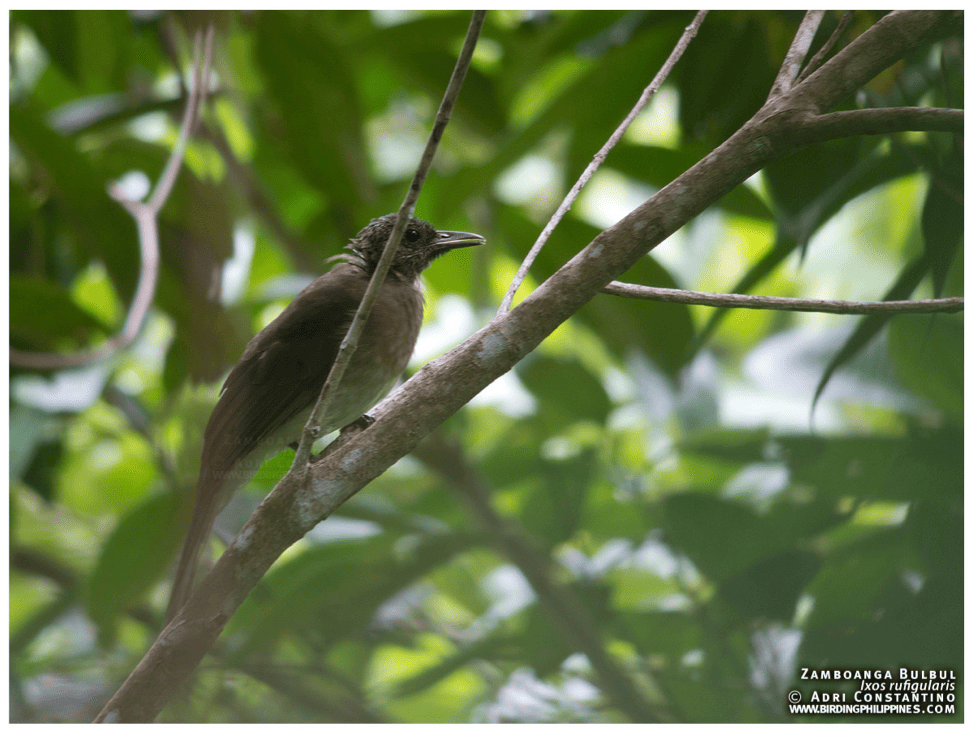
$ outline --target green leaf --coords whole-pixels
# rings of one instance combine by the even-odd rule
[[[663,684],[672,708],[678,711],[680,721],[691,723],[722,723],[732,718],[736,722],[751,722],[766,721],[759,711],[753,695],[742,695],[725,686],[716,685],[692,670],[680,670],[668,675]],[[704,648],[707,655],[727,655],[727,648]]]
[[[610,539],[623,538],[639,544],[644,538],[650,526],[640,501],[636,500],[626,500],[618,494],[619,488],[597,480],[588,490],[582,511],[581,524],[587,535],[601,543]]]
[[[878,601],[889,586],[899,583],[899,575],[905,567],[907,549],[901,529],[897,528],[875,532],[826,561],[808,590],[815,600],[814,608],[807,625],[814,627],[837,622],[859,621],[868,619],[880,605]]]
[[[78,82],[80,72],[77,55],[78,34],[77,19],[84,11],[20,9],[12,12],[12,19],[23,23],[29,26],[53,62],[69,77]]]
[[[515,421],[496,441],[491,448],[478,462],[478,467],[490,483],[499,488],[505,488],[517,485],[523,481],[538,482],[537,463],[543,440],[547,438],[546,423],[539,415]]]
[[[394,698],[409,696],[420,693],[436,684],[453,673],[463,668],[469,663],[480,660],[490,661],[495,659],[501,651],[512,651],[507,631],[495,632],[470,643],[436,664],[420,671],[402,681],[391,691],[390,696]]]
[[[268,138],[275,141],[282,156],[300,171],[315,188],[329,197],[335,205],[355,217],[375,195],[374,186],[370,180],[362,132],[363,124],[349,62],[329,34],[303,19],[301,13],[282,11],[263,14],[256,27],[256,58],[265,78],[265,86],[276,103],[273,108],[274,118],[262,121],[276,129]]]
[[[164,573],[182,541],[182,534],[174,528],[180,526],[178,503],[172,492],[153,496],[123,517],[105,543],[90,579],[84,597],[86,610],[99,629],[99,641],[104,647],[114,643],[115,625],[118,615],[142,597]]]
[[[735,428],[721,428],[696,431],[689,437],[679,442],[678,446],[679,452],[692,453],[738,463],[758,462],[766,459],[769,431],[766,427],[753,429]]]
[[[484,682],[474,670],[459,667],[446,672],[451,664],[450,654],[455,645],[442,636],[429,633],[419,636],[418,642],[408,646],[386,644],[377,648],[371,660],[371,677],[365,684],[382,696],[389,695],[393,697],[388,704],[389,713],[400,721],[421,723],[462,721],[469,706],[484,693]],[[426,669],[418,682],[414,682],[415,676],[408,675],[410,669]],[[402,683],[411,684],[411,694],[397,695]]]
[[[456,62],[456,51],[452,41],[459,41],[468,25],[462,16],[430,17],[380,30],[348,50],[353,53],[370,52],[381,56],[383,61],[411,87],[422,89],[434,99],[442,96],[444,85],[448,79],[448,71]],[[470,128],[479,134],[489,135],[501,133],[507,121],[492,78],[473,66],[468,70],[464,85],[455,107],[455,118],[462,126]]]
[[[560,625],[553,622],[550,611],[538,602],[534,602],[524,613],[527,621],[522,632],[513,639],[523,658],[528,659],[538,675],[542,677],[556,671],[567,657],[578,650],[577,640],[565,632]],[[609,609],[609,602],[611,598],[611,588],[602,582],[575,582],[570,585],[570,590],[585,608],[594,624],[599,627],[603,626],[611,616]]]
[[[783,225],[793,227],[793,233],[805,242],[827,218],[826,207],[836,201],[848,202],[850,183],[859,178],[858,168],[871,158],[863,152],[870,150],[876,143],[864,142],[862,138],[846,138],[808,147],[774,162],[765,169],[769,190]]]
[[[15,275],[10,276],[10,334],[15,343],[37,350],[53,350],[64,345],[64,341],[68,340],[80,346],[86,344],[93,333],[106,334],[109,327],[89,311],[79,306],[68,293],[49,281]]]
[[[683,590],[675,577],[664,577],[650,568],[623,565],[612,569],[607,576],[613,590],[612,597],[612,604],[614,611],[623,610],[642,610],[648,607],[655,607],[663,604]]]
[[[788,234],[783,227],[779,225],[776,232],[776,238],[773,246],[727,291],[731,293],[747,293],[758,283],[766,277],[786,259],[800,243],[794,236]],[[715,308],[708,319],[687,347],[687,361],[692,360],[699,351],[708,341],[722,321],[732,311],[727,308]]]
[[[962,440],[951,430],[940,430],[904,439],[868,436],[827,438],[807,436],[781,437],[776,440],[781,446],[793,482],[813,487],[820,495],[836,497],[853,496],[865,499],[907,501],[930,495],[957,495],[962,490],[963,458]]]
[[[793,617],[798,598],[820,567],[822,560],[815,554],[806,550],[790,549],[759,561],[721,585],[720,592],[721,597],[746,617],[754,619],[775,619],[789,624]]]
[[[603,424],[612,406],[610,400],[598,379],[576,359],[554,358],[534,353],[516,366],[518,376],[529,390],[542,401],[544,407],[555,410],[569,419],[583,419]]]
[[[772,272],[797,248],[804,250],[814,233],[854,198],[898,178],[911,174],[930,158],[930,152],[924,145],[898,146],[888,153],[871,150],[853,166],[848,165],[856,156],[849,154],[844,160],[840,150],[823,159],[823,153],[809,153],[811,159],[791,156],[775,163],[766,170],[770,184],[776,183],[778,191],[775,203],[779,206],[775,244],[737,282],[728,292],[747,293]],[[690,359],[710,338],[731,309],[715,309],[688,350]],[[806,180],[806,173],[820,170],[824,171],[812,180]],[[839,170],[846,171],[842,176],[837,175]]]
[[[53,436],[60,432],[60,421],[48,413],[32,407],[13,403],[9,415],[9,438],[8,442],[9,458],[9,479],[13,481],[22,478],[31,465],[36,452]]]
[[[536,468],[542,475],[543,483],[531,490],[521,510],[521,519],[526,529],[548,549],[571,538],[579,526],[580,514],[583,509],[598,463],[595,449],[586,449],[577,455],[563,460],[539,460]]]
[[[667,374],[673,375],[688,362],[688,347],[693,336],[693,325],[688,305],[645,301],[600,294],[584,305],[573,318],[589,326],[621,361],[635,348],[646,354]],[[531,271],[533,276],[540,280],[549,276],[600,233],[598,229],[568,215],[560,224],[537,258]],[[541,230],[518,209],[505,206],[500,209],[498,220],[501,236],[517,260],[522,259]],[[666,287],[678,287],[671,275],[653,257],[644,257],[625,273],[623,280],[636,284]]]
[[[674,68],[672,76],[681,90],[694,90],[688,94],[680,93],[679,125],[687,136],[713,147],[728,137],[762,106],[773,81],[776,67],[771,59],[783,57],[784,48],[780,56],[770,50],[790,32],[777,14],[752,14],[733,12],[711,13],[701,26],[696,37]],[[748,84],[740,85],[739,78],[748,78]]]
[[[913,545],[924,564],[924,571],[928,576],[943,575],[950,581],[959,585],[963,584],[964,566],[960,560],[964,552],[964,519],[962,502],[959,495],[955,500],[922,500],[912,504],[905,524]]]
[[[688,306],[682,304],[646,301],[600,294],[584,306],[576,316],[594,330],[614,353],[626,357],[634,347],[642,350],[666,375],[675,376],[689,361],[688,347],[694,337],[694,328]],[[651,257],[642,258],[620,278],[627,283],[660,287],[675,288],[679,286],[666,269]]]
[[[178,339],[185,342],[188,377],[194,382],[216,380],[238,358],[251,334],[236,325],[214,291],[214,282],[219,282],[223,264],[233,253],[233,212],[230,207],[232,197],[227,185],[213,185],[185,172],[180,178],[165,209],[165,218],[160,227],[160,241],[162,261],[157,298],[158,304],[176,319]]]
[[[697,493],[687,492],[670,496],[664,500],[664,531],[668,543],[685,553],[704,574],[713,581],[718,582],[728,579],[741,572],[758,559],[781,548],[782,542],[776,537],[770,525],[744,504]]]
[[[607,160],[606,165],[619,171],[638,181],[644,182],[658,189],[663,187],[687,170],[705,156],[706,150],[696,146],[688,145],[678,150],[659,147],[627,144],[624,140],[613,151]],[[772,220],[772,213],[765,202],[750,188],[741,184],[731,192],[720,199],[715,206],[728,212],[761,220]]]
[[[929,400],[947,414],[959,421],[963,421],[964,387],[964,366],[963,351],[964,333],[962,316],[942,314],[928,316],[912,315],[900,316],[894,319],[890,326],[889,337],[889,351],[900,378],[906,387]]]
[[[932,176],[924,205],[921,219],[924,241],[924,250],[931,269],[935,297],[940,297],[950,269],[963,236],[964,226],[964,196],[963,159],[959,153],[949,157]]]
[[[956,640],[963,635],[963,512],[958,499],[932,500],[926,496],[914,504],[903,526],[875,531],[828,557],[817,577],[807,588],[815,603],[806,624],[799,665],[843,667],[894,667],[909,657],[911,667],[924,668],[944,667],[955,668],[963,664],[963,645]]]
[[[701,626],[690,614],[681,612],[666,612],[658,611],[634,612],[616,611],[612,625],[620,637],[634,644],[641,655],[663,654],[673,663],[679,662],[686,653],[701,646],[703,632]]]
[[[43,170],[51,182],[60,208],[74,236],[75,244],[89,255],[104,262],[122,302],[128,303],[133,295],[139,267],[139,241],[134,222],[117,203],[110,199],[107,193],[108,177],[84,155],[79,152],[72,141],[52,131],[33,112],[12,105],[9,110],[10,134],[21,153],[35,166]]]
[[[504,48],[504,61],[499,70],[498,86],[503,90],[505,99],[508,103],[529,85],[545,87],[536,83],[538,77],[543,77],[551,66],[566,58],[578,57],[580,46],[598,36],[613,35],[613,29],[626,22],[628,13],[622,10],[604,10],[597,13],[578,11],[551,12],[526,18],[515,28],[513,33],[497,33],[497,40]],[[664,14],[656,14],[653,19],[660,22],[673,21]],[[550,103],[550,99],[541,99],[542,104]]]
[[[313,630],[320,643],[327,646],[353,635],[368,623],[377,608],[413,582],[481,541],[479,537],[455,534],[421,537],[406,557],[399,558],[393,550],[393,536],[381,534],[363,540],[336,542],[314,547],[274,568],[233,618],[233,632],[240,637],[235,651],[241,658],[272,646],[287,631],[300,629]],[[321,618],[328,618],[328,624],[322,625]]]
[[[812,403],[812,410],[823,392],[832,374],[866,347],[891,317],[892,313],[875,313],[862,317],[854,330],[826,367],[816,387]],[[883,301],[908,299],[928,270],[929,265],[925,259],[919,258],[903,268],[897,280],[883,297]]]
[[[442,200],[440,213],[447,213],[459,207],[467,198],[481,191],[485,180],[493,180],[529,152],[548,134],[564,125],[570,119],[572,127],[596,125],[602,132],[596,143],[590,139],[591,148],[585,153],[590,160],[637,100],[646,83],[665,58],[682,29],[670,19],[663,32],[637,34],[631,41],[606,53],[596,65],[587,65],[583,71],[575,75],[528,125],[507,138],[487,164],[462,171],[451,177],[451,188]],[[586,99],[584,106],[577,103],[578,99]]]
[[[47,501],[53,502],[57,499],[56,490],[57,470],[66,452],[62,439],[55,441],[45,441],[37,444],[31,461],[22,477],[23,482]],[[13,457],[13,438],[11,438],[11,454]]]

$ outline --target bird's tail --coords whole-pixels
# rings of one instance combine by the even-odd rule
[[[201,475],[196,494],[196,503],[186,538],[177,567],[175,578],[165,618],[165,626],[169,623],[186,603],[192,593],[200,551],[210,534],[216,518],[222,505],[216,498],[221,486],[209,486],[210,479],[204,471]]]

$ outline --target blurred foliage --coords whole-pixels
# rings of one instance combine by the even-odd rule
[[[625,721],[574,637],[563,632],[526,568],[545,565],[663,720],[738,722],[788,720],[783,700],[800,667],[952,669],[963,679],[963,376],[961,315],[853,318],[787,313],[726,312],[600,296],[444,427],[434,449],[402,461],[286,553],[237,613],[194,679],[162,715],[165,721],[286,722]],[[168,590],[167,571],[193,498],[202,431],[223,374],[253,334],[371,218],[398,208],[468,23],[466,12],[158,12],[14,10],[10,17],[10,338],[14,348],[69,351],[96,344],[119,328],[139,271],[135,226],[104,191],[108,181],[155,181],[175,139],[194,30],[211,20],[218,25],[212,99],[161,221],[161,270],[154,310],[137,344],[103,364],[50,375],[11,370],[11,720],[90,720],[157,634]],[[640,94],[693,15],[686,11],[492,11],[418,212],[440,227],[481,231],[490,246],[437,263],[427,277],[430,342],[415,367],[486,321],[549,212]],[[950,134],[912,134],[839,140],[783,159],[718,203],[627,273],[628,282],[868,300],[962,293],[963,162]],[[761,105],[799,22],[800,12],[712,12],[663,91],[618,147],[531,269],[535,283],[548,276],[629,206],[675,177],[727,137]],[[955,37],[917,50],[846,104],[956,106],[963,99],[963,44]],[[231,535],[288,465],[290,452],[271,462],[220,519]],[[857,13],[851,32],[863,32],[880,14]],[[812,48],[819,48],[838,20],[829,13]],[[494,525],[531,537],[517,544]]]

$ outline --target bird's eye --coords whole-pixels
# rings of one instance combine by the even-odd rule
[[[419,232],[415,229],[411,228],[406,230],[405,235],[405,240],[411,243],[415,243],[420,237]]]

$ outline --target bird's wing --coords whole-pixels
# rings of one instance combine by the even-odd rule
[[[367,285],[367,279],[351,267],[339,265],[307,287],[278,317],[252,339],[240,360],[227,377],[219,400],[212,413],[205,432],[203,464],[212,470],[231,469],[289,420],[311,405],[317,397]]]

